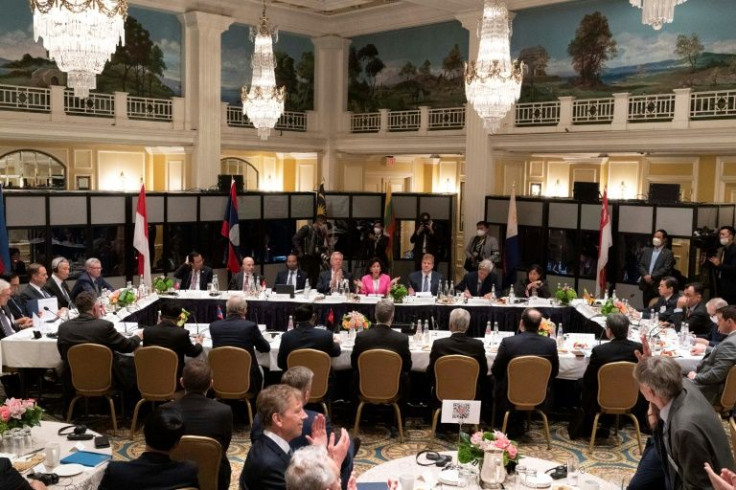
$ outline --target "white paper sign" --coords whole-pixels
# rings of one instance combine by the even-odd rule
[[[442,405],[441,423],[472,424],[479,424],[481,403],[482,402],[473,400],[443,400]]]

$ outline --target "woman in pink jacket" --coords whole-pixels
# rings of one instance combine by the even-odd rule
[[[384,267],[380,259],[374,257],[369,261],[368,274],[364,275],[360,281],[355,280],[356,289],[359,294],[371,294],[386,295],[392,285],[396,283],[401,278],[397,277],[392,280],[388,274],[383,273]]]

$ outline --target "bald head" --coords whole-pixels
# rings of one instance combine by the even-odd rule
[[[522,327],[524,331],[531,332],[538,332],[541,322],[542,318],[542,314],[537,309],[533,308],[527,308],[522,314],[520,326]]]

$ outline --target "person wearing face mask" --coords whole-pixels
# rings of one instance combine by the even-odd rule
[[[639,259],[639,272],[640,276],[639,287],[643,294],[643,305],[645,309],[649,307],[650,303],[659,296],[658,291],[658,287],[662,278],[671,275],[675,262],[672,252],[667,247],[668,236],[666,230],[660,229],[654,233],[652,240],[652,247],[646,247],[641,253]]]
[[[476,236],[471,239],[465,249],[465,255],[466,257],[464,265],[465,270],[469,272],[477,270],[479,263],[485,259],[489,259],[497,264],[499,257],[499,247],[498,240],[494,237],[489,235],[488,223],[484,221],[479,221],[476,225]]]
[[[385,266],[389,265],[387,250],[389,243],[389,237],[384,232],[383,222],[379,221],[375,221],[372,228],[364,239],[362,248],[363,252],[362,256],[365,260],[369,260],[373,258],[378,258]],[[370,268],[370,263],[366,265]]]
[[[716,270],[716,277],[717,295],[725,300],[730,304],[736,304],[736,247],[734,244],[734,236],[736,232],[732,226],[724,226],[719,229],[719,237],[722,247],[716,256],[708,259]]]
[[[432,220],[429,213],[423,212],[418,220],[415,231],[411,236],[410,241],[413,245],[413,256],[415,263],[415,271],[421,268],[422,261],[425,254],[430,254],[439,260],[440,241],[435,224]]]

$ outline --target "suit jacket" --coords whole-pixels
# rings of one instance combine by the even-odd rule
[[[5,457],[0,458],[0,489],[9,490],[33,490],[29,483],[12,465],[9,459]]]
[[[597,398],[598,382],[598,372],[603,365],[614,362],[625,361],[636,363],[637,359],[634,353],[635,350],[642,352],[642,343],[631,341],[627,339],[612,339],[610,342],[596,346],[592,350],[589,362],[583,377],[583,388],[584,392],[588,392]]]
[[[660,296],[655,304],[652,308],[658,315],[658,317],[661,321],[672,322],[672,318],[680,295],[678,293],[674,293],[668,300]],[[650,309],[645,305],[643,312],[644,312],[646,318],[650,318]]]
[[[301,269],[298,268],[296,271],[296,285],[295,289],[300,290],[305,288],[305,283],[308,277],[306,273]],[[279,271],[277,275],[275,280],[274,285],[281,284],[287,284],[290,270],[286,269],[285,270]]]
[[[249,451],[240,476],[240,488],[250,490],[282,490],[286,489],[285,478],[285,473],[290,460],[290,455],[286,453],[271,439],[265,435],[261,435],[252,445]]]
[[[140,457],[134,460],[125,462],[121,461],[113,461],[109,462],[99,487],[100,490],[128,490],[132,488],[141,489],[172,490],[188,487],[199,487],[197,466],[192,461],[174,461],[166,454],[150,452],[144,452]]]
[[[174,277],[180,279],[180,289],[190,289],[192,273],[193,273],[192,268],[190,264],[184,263],[174,273]],[[199,274],[199,279],[198,290],[206,290],[208,284],[213,282],[213,268],[204,265]]]
[[[502,290],[502,278],[495,268],[486,276],[486,277],[481,286],[480,290],[478,290],[478,271],[468,272],[463,278],[455,287],[456,290],[463,291],[468,290],[472,297],[480,297],[490,293],[495,285],[496,295],[500,295]]]
[[[661,279],[667,276],[671,275],[675,262],[672,251],[666,247],[662,247],[651,274],[653,281],[649,284],[644,281],[644,276],[649,275],[649,271],[651,264],[654,248],[652,247],[646,247],[641,254],[639,260],[638,268],[640,276],[639,287],[641,290],[656,289]]]
[[[530,282],[528,278],[522,278],[516,283],[515,288],[515,292],[516,296],[524,298],[532,295],[528,292],[527,287]],[[537,290],[537,296],[540,298],[549,298],[551,295],[549,287],[546,281],[542,280],[542,284]]]
[[[40,299],[50,298],[52,295],[46,291],[47,296],[37,289],[30,284],[29,284],[20,292],[20,297],[26,305],[28,302]]]
[[[378,294],[385,295],[389,290],[391,286],[391,277],[387,274],[381,274],[379,277],[379,283],[377,291],[374,287],[374,282],[371,274],[367,274],[362,277],[361,281],[363,289],[363,294]]]
[[[723,248],[723,254],[721,264],[716,268],[718,283],[718,295],[726,300],[730,304],[736,303],[736,244],[733,243],[729,246]]]
[[[143,342],[144,346],[159,346],[170,349],[176,353],[178,358],[177,380],[181,377],[184,364],[184,356],[196,357],[201,354],[203,349],[201,344],[193,343],[189,336],[189,331],[183,327],[179,327],[174,323],[167,320],[163,320],[155,326],[145,327],[143,331]]]
[[[230,484],[231,474],[231,468],[227,456],[227,452],[231,441],[233,429],[233,415],[230,406],[208,398],[199,393],[188,393],[179,400],[168,403],[164,406],[176,407],[182,412],[186,430],[185,435],[192,435],[210,437],[218,441],[222,448],[222,455],[218,483],[218,490],[227,490]]]
[[[331,270],[327,270],[321,272],[319,276],[316,288],[319,293],[326,294],[330,292],[330,285],[332,277],[332,273]],[[354,292],[355,287],[352,281],[352,275],[344,269],[342,270],[343,279],[348,281],[348,284],[351,292]]]
[[[402,333],[394,331],[387,325],[381,324],[376,324],[370,328],[360,333],[356,336],[355,343],[351,356],[351,364],[356,373],[358,369],[358,359],[361,353],[368,350],[375,349],[386,349],[398,353],[402,359],[402,372],[407,373],[411,370],[412,362],[409,346],[409,340],[408,336]]]
[[[11,313],[8,307],[9,306],[1,306],[2,309],[9,321],[10,321],[13,332],[17,332],[18,331],[18,327],[12,322],[12,318]],[[0,328],[0,339],[7,337],[3,328]]]
[[[250,353],[252,361],[250,370],[251,384],[255,391],[259,391],[263,383],[263,377],[256,358],[255,349],[261,352],[270,352],[270,345],[262,335],[258,327],[255,323],[236,316],[231,316],[223,320],[218,320],[212,323],[209,328],[212,341],[213,348],[224,346],[231,346],[244,349]]]
[[[710,337],[711,333],[712,323],[706,309],[705,302],[702,301],[690,309],[686,308],[680,311],[676,311],[672,313],[671,321],[675,326],[676,330],[680,331],[681,325],[683,321],[687,322],[691,333],[695,333],[698,337],[705,338]]]
[[[726,378],[730,369],[736,362],[736,334],[731,334],[716,346],[708,351],[703,359],[696,368],[696,375],[693,382],[709,402],[709,403],[714,404],[718,401],[723,390]]]
[[[418,235],[415,231],[410,238],[410,242],[413,244],[413,256],[416,262],[421,260],[424,253],[424,237],[427,236],[426,252],[431,254],[435,257],[435,261],[439,260],[438,252],[440,251],[440,243],[438,226],[436,222],[432,221],[432,225],[433,233],[429,233],[425,228]],[[421,223],[417,222],[417,226]]]
[[[409,283],[411,288],[416,292],[422,292],[423,288],[423,273],[420,269],[419,271],[415,271],[409,274]],[[436,271],[432,271],[430,277],[430,290],[434,296],[437,296],[442,279],[442,277],[440,273]]]
[[[88,313],[81,313],[77,318],[61,323],[58,329],[58,336],[57,347],[62,359],[66,364],[68,350],[75,345],[86,343],[92,343],[106,346],[114,352],[127,353],[133,352],[140,345],[140,339],[137,335],[128,338],[116,331],[112,323],[106,320],[99,319]]]
[[[65,297],[61,289],[54,279],[51,276],[46,283],[44,287],[46,291],[53,296],[57,298],[59,308],[69,308],[69,302],[66,297],[68,296],[71,300],[71,291],[66,281],[62,281],[62,287],[67,295]]]
[[[325,330],[316,328],[308,322],[297,324],[294,329],[283,334],[281,340],[277,361],[279,368],[285,371],[287,368],[287,363],[288,355],[293,351],[299,349],[315,349],[324,352],[332,357],[336,357],[340,355],[341,351],[340,345],[334,341],[332,332]]]
[[[555,340],[540,335],[536,332],[523,332],[514,336],[503,338],[499,346],[498,352],[490,370],[496,381],[496,389],[497,393],[506,393],[506,383],[507,367],[510,361],[517,357],[530,355],[542,357],[547,359],[551,362],[552,368],[549,382],[551,383],[557,375],[559,371],[559,360],[557,350],[557,346]]]
[[[95,281],[87,272],[83,272],[78,277],[71,292],[71,297],[72,301],[76,300],[77,295],[83,291],[89,291],[95,293],[98,297],[103,288],[112,291],[115,289],[100,276]]]
[[[242,291],[243,289],[244,272],[240,271],[232,277],[228,287],[229,290],[235,290]],[[261,284],[262,277],[254,273],[253,277],[256,284]]]
[[[487,384],[482,381],[487,379],[488,375],[488,367],[485,349],[482,341],[473,337],[469,337],[464,333],[456,332],[449,337],[435,340],[432,345],[427,372],[434,386],[435,377],[434,368],[436,361],[443,356],[452,355],[462,355],[470,357],[476,360],[479,366],[479,373],[477,383],[476,397],[477,399],[481,396],[483,389]]]
[[[11,296],[8,301],[6,306],[8,311],[12,314],[15,319],[18,319],[22,317],[28,316],[22,299],[18,296]]]
[[[708,402],[688,379],[683,379],[683,391],[673,400],[663,434],[663,441],[667,454],[662,457],[664,465],[669,467],[669,475],[673,490],[699,490],[713,488],[702,466],[707,461],[718,475],[723,467],[734,470],[734,462],[729,443],[719,417]],[[677,468],[668,463],[668,456],[672,459]]]

